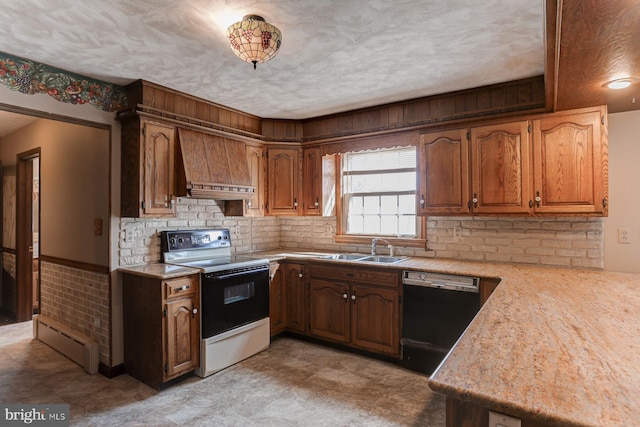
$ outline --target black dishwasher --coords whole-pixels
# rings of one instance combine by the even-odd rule
[[[480,309],[479,278],[445,274],[414,271],[403,271],[403,321],[401,343],[403,365],[409,369],[430,375],[439,365]]]

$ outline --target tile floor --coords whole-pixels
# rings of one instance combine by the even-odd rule
[[[268,350],[205,379],[194,377],[158,392],[124,374],[111,380],[99,374],[90,376],[83,369],[41,342],[33,339],[31,321],[0,327],[0,403],[69,403],[72,426],[338,426],[427,426],[440,427],[445,425],[445,398],[430,392],[425,376],[382,362],[289,338],[277,338]]]

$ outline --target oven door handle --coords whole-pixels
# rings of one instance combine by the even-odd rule
[[[218,281],[227,279],[232,277],[235,278],[247,275],[249,275],[266,271],[268,272],[268,268],[264,269],[260,269],[240,272],[239,272],[222,275],[210,275],[205,273],[205,278],[209,280],[216,280]]]

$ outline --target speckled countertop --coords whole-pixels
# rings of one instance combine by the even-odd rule
[[[447,357],[430,379],[428,384],[434,391],[501,412],[557,426],[640,426],[640,275],[608,272],[536,267],[425,258],[411,258],[400,263],[384,266],[394,269],[413,269],[502,279],[500,284]],[[166,278],[189,274],[191,269],[155,264],[121,269],[126,271]],[[310,260],[318,253],[295,250],[279,250],[252,254],[269,260],[291,259]],[[361,262],[326,261],[354,265],[365,265]]]
[[[142,265],[118,268],[118,271],[125,273],[137,274],[137,275],[160,279],[162,280],[185,276],[187,275],[200,273],[199,269],[160,263]]]
[[[469,262],[423,258],[413,258],[388,267],[396,269],[416,269],[484,277],[502,278],[501,283],[430,380],[429,385],[434,391],[495,410],[553,425],[566,426],[627,426],[640,425],[640,275],[619,273]],[[271,257],[279,252],[260,254]]]

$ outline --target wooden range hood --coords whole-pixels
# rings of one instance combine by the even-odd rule
[[[179,143],[177,165],[177,183],[178,195],[203,199],[228,200],[244,200],[255,196],[255,188],[251,186],[251,182],[245,146],[243,142],[197,131],[179,128],[178,133]]]

